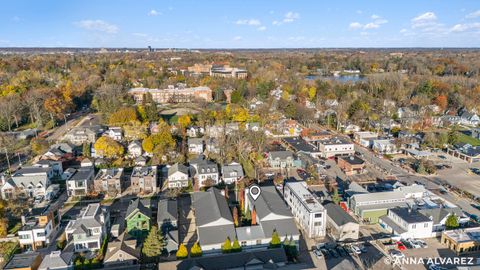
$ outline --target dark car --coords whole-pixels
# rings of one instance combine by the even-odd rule
[[[410,244],[411,243],[407,241],[403,239],[402,238],[401,243],[403,243],[403,244],[407,249],[411,249],[414,247]]]

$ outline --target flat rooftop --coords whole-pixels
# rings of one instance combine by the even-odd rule
[[[461,229],[446,231],[442,232],[444,234],[458,243],[461,242],[469,242],[471,241],[480,242],[480,227],[474,227],[476,228]]]
[[[305,206],[309,211],[310,212],[319,212],[324,211],[325,208],[323,206],[316,198],[307,188],[305,183],[303,182],[288,182],[286,185]]]

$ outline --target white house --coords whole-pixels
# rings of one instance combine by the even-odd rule
[[[67,225],[65,230],[67,241],[73,243],[74,250],[75,252],[94,251],[99,250],[107,234],[110,223],[109,219],[110,219],[108,211],[98,203],[94,203],[88,205],[79,215],[76,220],[71,220]]]
[[[189,179],[188,169],[185,165],[178,163],[177,163],[172,166],[168,168],[168,178],[167,176],[168,184],[168,188],[175,188],[188,187],[188,183]]]
[[[223,165],[221,169],[222,173],[222,178],[223,180],[226,184],[230,184],[234,183],[240,179],[244,177],[244,173],[242,165],[238,163],[234,162],[231,163],[227,165]]]
[[[81,167],[77,169],[73,169],[73,171],[66,181],[66,185],[67,191],[68,196],[85,196],[89,194],[93,189],[93,182],[95,175],[93,166],[91,167]]]
[[[140,142],[138,141],[132,141],[128,146],[128,155],[133,158],[136,158],[142,155],[142,146]]]
[[[198,154],[202,154],[204,150],[203,138],[188,138],[187,145],[188,143],[188,149],[189,153]]]
[[[121,141],[123,138],[123,132],[121,127],[111,127],[105,132],[105,136],[106,135],[111,138],[117,141]]]
[[[379,139],[377,140],[373,140],[372,150],[378,153],[383,154],[395,154],[399,152],[396,146],[391,139]]]
[[[220,181],[219,174],[218,165],[212,161],[206,160],[199,160],[197,161],[191,161],[190,164],[192,168],[193,173],[192,174],[195,181],[198,181],[199,187],[203,187],[211,184],[216,185]]]
[[[327,214],[327,229],[329,236],[330,236],[337,241],[345,241],[358,240],[359,236],[360,227],[358,222],[351,216],[340,206],[332,202],[328,201],[324,201],[323,206],[325,207]]]
[[[31,209],[29,213],[22,217],[22,226],[18,232],[18,236],[19,242],[22,248],[34,250],[44,247],[51,243],[52,232],[54,232],[59,223],[58,216],[55,220],[54,211],[48,206]]]
[[[412,239],[421,238],[427,238],[432,237],[433,225],[433,221],[428,217],[424,215],[418,211],[410,208],[402,207],[396,207],[389,210],[387,215],[380,217],[379,222],[382,227],[389,231],[396,236],[398,236],[403,239],[414,238]]]
[[[289,182],[285,185],[283,195],[284,199],[291,210],[295,218],[300,225],[306,232],[309,238],[324,237],[326,233],[326,227],[327,211],[322,205],[307,188],[306,182]]]
[[[46,194],[46,190],[50,184],[50,182],[54,175],[54,171],[52,167],[43,167],[27,166],[18,170],[13,174],[11,178],[12,180],[11,184],[13,184],[18,191],[22,192],[29,197],[43,196]]]

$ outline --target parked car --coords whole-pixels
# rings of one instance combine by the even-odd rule
[[[334,257],[337,258],[339,257],[339,254],[333,249],[329,249],[330,254]]]
[[[315,256],[319,259],[323,257],[323,255],[321,251],[317,249],[316,248],[313,252]]]
[[[348,254],[343,247],[339,246],[338,245],[335,249],[339,254],[341,256],[347,256]]]
[[[391,250],[389,250],[389,254],[392,258],[397,259],[403,258],[406,256],[401,252],[397,250],[393,249]]]
[[[427,243],[423,240],[421,240],[419,239],[415,241],[423,248],[428,248],[428,247]]]
[[[408,239],[407,241],[409,242],[412,247],[416,249],[417,248],[421,248],[422,246],[416,241],[412,239]]]
[[[408,249],[412,249],[413,247],[410,243],[410,242],[405,239],[402,239],[401,241],[404,246]]]
[[[356,254],[360,254],[362,253],[361,249],[357,246],[356,245],[352,245],[351,248],[351,250],[354,251],[352,252]]]
[[[367,251],[367,249],[365,245],[361,244],[357,246],[360,248],[361,252],[366,253]]]
[[[471,220],[475,221],[476,222],[480,222],[480,219],[477,215],[471,214],[469,216]]]
[[[406,248],[401,241],[397,241],[396,245],[397,243],[397,248],[401,251],[406,250]]]

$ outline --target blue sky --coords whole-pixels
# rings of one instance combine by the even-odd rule
[[[150,46],[158,48],[269,48],[308,47],[480,47],[480,0],[404,0],[400,1],[382,0],[319,1],[287,0],[215,0],[156,0],[82,0],[42,0],[3,0],[0,12],[0,47],[24,46],[47,47],[145,47]]]

